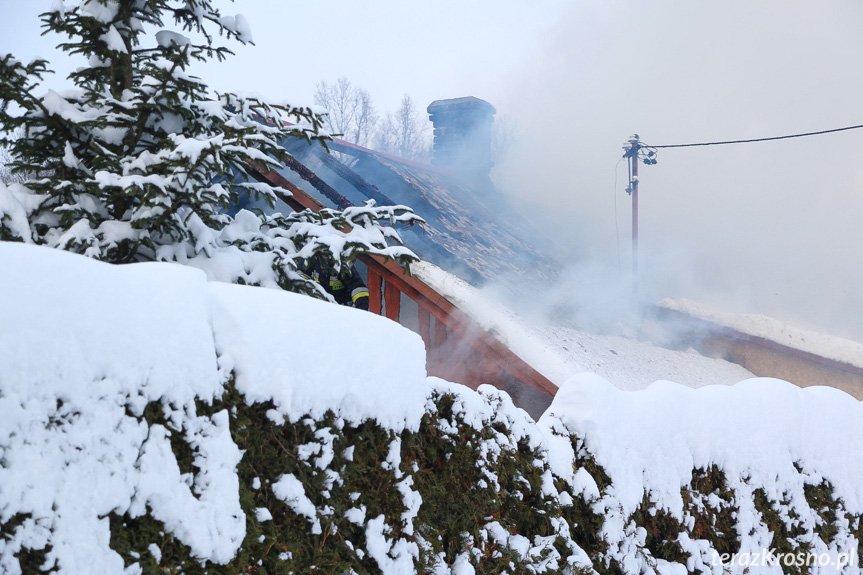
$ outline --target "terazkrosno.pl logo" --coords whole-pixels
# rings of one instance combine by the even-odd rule
[[[778,552],[774,549],[760,551],[736,553],[732,554],[726,553],[721,554],[715,551],[712,560],[713,565],[752,567],[759,566],[779,566],[792,567],[815,566],[825,567],[830,566],[840,569],[850,566],[857,566],[857,553],[808,553],[804,552],[792,553]]]

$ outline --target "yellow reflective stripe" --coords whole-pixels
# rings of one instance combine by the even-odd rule
[[[358,299],[362,297],[369,297],[369,292],[367,291],[361,291],[357,293],[356,293],[352,296],[352,300],[355,304],[357,300]]]

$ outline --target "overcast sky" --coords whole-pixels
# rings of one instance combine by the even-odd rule
[[[510,161],[495,168],[495,181],[515,199],[553,212],[574,269],[584,266],[624,279],[629,269],[629,207],[623,163],[615,190],[615,169],[624,141],[635,131],[650,145],[763,137],[863,124],[863,4],[856,0],[728,0],[721,2],[670,0],[628,0],[446,1],[250,0],[220,3],[226,14],[243,13],[251,23],[256,47],[238,47],[235,59],[195,71],[217,89],[241,89],[309,105],[316,82],[345,76],[369,91],[381,111],[393,110],[406,92],[423,108],[434,99],[472,95],[490,101],[502,116],[517,120],[522,138]],[[644,298],[687,297],[730,311],[766,313],[801,325],[863,340],[863,134],[863,130],[780,142],[660,151],[658,165],[641,167],[641,271]],[[0,0],[0,52],[10,51],[23,60],[38,54],[52,59],[52,39],[40,38],[36,14],[51,5],[48,0]],[[63,56],[54,67],[67,72],[75,63]],[[618,236],[621,244],[621,268],[618,272]],[[615,197],[619,229],[615,225]]]
[[[237,57],[196,71],[217,89],[236,89],[241,85],[271,98],[291,98],[299,104],[310,104],[316,82],[345,76],[369,91],[382,111],[394,110],[406,92],[423,108],[435,99],[460,97],[466,89],[485,99],[493,98],[492,92],[514,67],[530,63],[537,42],[558,20],[568,3],[564,0],[537,0],[531,3],[513,0],[392,0],[360,2],[353,0],[238,0],[214,0],[224,15],[243,14],[251,24],[255,46],[231,45]],[[38,14],[49,9],[52,0],[0,0],[4,18],[0,19],[0,51],[12,51],[21,60],[37,55],[48,58],[57,42],[49,38],[41,38]],[[74,64],[57,62],[55,70],[69,72]]]

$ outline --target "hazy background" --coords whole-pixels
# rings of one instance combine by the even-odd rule
[[[236,58],[195,71],[217,89],[240,89],[310,105],[316,82],[345,76],[370,92],[381,111],[393,110],[406,93],[422,108],[435,99],[472,95],[492,102],[500,115],[518,120],[520,138],[506,162],[500,162],[492,176],[516,204],[548,215],[568,268],[561,288],[601,309],[613,307],[629,296],[630,210],[621,146],[634,131],[652,145],[764,137],[863,124],[863,4],[854,0],[733,0],[720,3],[676,0],[494,1],[317,1],[250,0],[219,3],[227,14],[242,13],[250,20],[257,47],[237,47]],[[715,147],[660,150],[657,166],[641,166],[640,207],[642,298],[687,297],[726,311],[763,313],[807,327],[863,341],[863,130],[786,141]],[[40,54],[65,73],[80,63],[51,53],[56,40],[41,38],[36,14],[50,6],[49,0],[0,0],[0,52],[11,51],[23,61]]]
[[[515,91],[501,92],[500,108],[520,108],[521,125],[536,127],[524,143],[519,166],[510,166],[501,181],[512,193],[552,207],[570,239],[574,254],[592,254],[588,270],[596,277],[613,276],[618,266],[613,194],[615,162],[628,135],[637,131],[645,142],[656,145],[763,137],[862,124],[863,66],[863,5],[856,1],[735,1],[716,3],[654,0],[650,2],[578,2],[564,12],[558,24],[538,44],[534,66],[514,71]],[[764,313],[805,326],[863,340],[863,195],[862,130],[786,141],[659,151],[659,164],[640,168],[640,232],[642,281],[644,298],[690,297],[724,310]],[[630,200],[621,190],[625,185],[625,167],[622,163],[617,194],[623,276],[628,283]]]

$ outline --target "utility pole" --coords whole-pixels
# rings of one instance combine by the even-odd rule
[[[623,157],[628,159],[630,179],[626,192],[632,196],[632,277],[633,303],[637,313],[639,309],[639,295],[638,278],[639,274],[638,255],[638,187],[639,183],[638,172],[638,163],[640,158],[647,165],[656,164],[656,150],[642,144],[638,135],[634,133],[623,147],[625,152]]]
[[[637,311],[639,308],[638,271],[638,152],[639,147],[638,136],[636,133],[634,142],[630,140],[633,144],[634,154],[630,157],[631,167],[631,178],[630,182],[632,201],[632,272],[633,294],[633,300]]]

